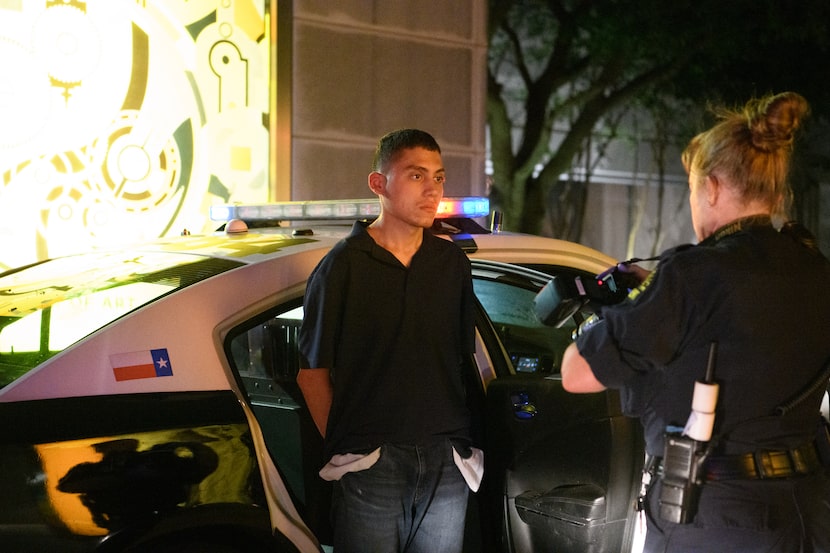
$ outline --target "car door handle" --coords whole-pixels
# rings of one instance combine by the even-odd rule
[[[537,412],[537,408],[531,401],[528,393],[523,391],[513,392],[511,395],[512,406],[514,417],[520,420],[529,420],[536,416]]]

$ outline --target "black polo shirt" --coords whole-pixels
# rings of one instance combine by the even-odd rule
[[[445,438],[469,440],[470,415],[466,407],[461,368],[462,359],[474,351],[474,302],[469,260],[457,245],[424,231],[423,243],[412,259],[409,267],[404,266],[388,251],[377,245],[361,223],[356,223],[348,237],[338,243],[321,261],[309,279],[305,300],[305,313],[300,335],[301,367],[306,368],[327,368],[331,370],[334,392],[326,439],[326,454],[370,451],[383,443],[418,444]]]

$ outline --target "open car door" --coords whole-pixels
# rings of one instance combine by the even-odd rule
[[[622,415],[618,394],[613,391],[591,394],[571,394],[563,390],[558,369],[574,328],[592,309],[587,303],[558,328],[544,325],[534,313],[534,297],[554,274],[571,279],[578,273],[572,268],[544,267],[547,274],[513,265],[473,261],[475,293],[488,317],[477,325],[495,378],[486,382],[485,421],[486,469],[481,493],[486,517],[497,529],[501,552],[605,552],[630,551],[634,542],[637,519],[635,505],[639,490],[644,452],[640,422]]]

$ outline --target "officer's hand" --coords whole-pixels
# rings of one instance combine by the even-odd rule
[[[619,272],[627,275],[637,282],[638,285],[645,281],[652,271],[645,269],[638,265],[625,263],[624,262],[617,265]]]

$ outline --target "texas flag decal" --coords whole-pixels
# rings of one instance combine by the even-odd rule
[[[110,359],[116,381],[172,376],[172,368],[167,348],[157,349],[110,355]]]

